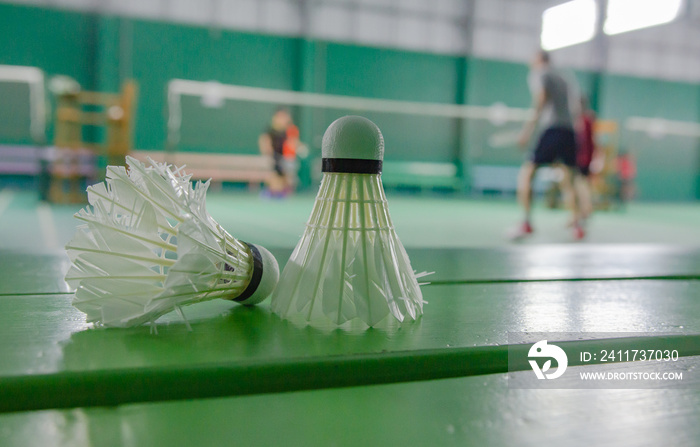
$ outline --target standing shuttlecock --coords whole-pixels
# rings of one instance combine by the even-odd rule
[[[127,157],[128,171],[123,166],[108,166],[105,182],[88,187],[88,200],[91,206],[80,211],[74,216],[83,222],[66,248],[72,264],[66,276],[69,285],[77,289],[72,305],[87,314],[87,321],[114,327],[127,327],[155,321],[160,315],[175,310],[181,313],[180,306],[216,298],[230,299],[245,304],[258,304],[270,294],[280,276],[276,260],[265,248],[237,240],[225,231],[205,210],[205,196],[210,182],[198,182],[193,189],[189,176],[169,165],[152,162],[150,167],[131,157]]]
[[[356,318],[373,327],[390,314],[399,321],[417,319],[422,313],[424,303],[417,279],[410,262],[391,221],[381,179],[381,171],[384,148],[383,136],[377,126],[366,118],[355,116],[347,116],[334,121],[324,134],[322,145],[323,167],[323,179],[306,230],[283,271],[279,284],[272,296],[271,309],[283,318],[312,322],[323,319],[337,326]]]

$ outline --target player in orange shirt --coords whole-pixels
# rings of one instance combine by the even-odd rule
[[[273,115],[270,127],[259,138],[259,147],[262,154],[271,156],[274,163],[274,172],[268,182],[267,186],[270,196],[280,198],[285,197],[293,191],[296,185],[296,155],[299,144],[299,130],[293,123],[291,115],[286,108],[278,108]]]

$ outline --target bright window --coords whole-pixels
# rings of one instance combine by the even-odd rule
[[[608,0],[607,15],[604,25],[604,32],[609,35],[617,34],[638,29],[667,23],[672,21],[678,16],[682,4],[682,0]]]
[[[542,22],[541,45],[544,50],[553,50],[589,41],[596,35],[597,7],[595,0],[574,0],[546,9],[542,16]]]

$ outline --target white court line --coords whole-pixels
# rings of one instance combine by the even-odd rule
[[[36,211],[39,219],[39,223],[41,234],[44,240],[44,248],[49,249],[58,249],[59,247],[58,237],[53,217],[53,214],[49,205],[42,202],[37,207]]]
[[[0,190],[0,217],[4,213],[11,203],[14,197],[14,193],[12,191],[5,189]]]

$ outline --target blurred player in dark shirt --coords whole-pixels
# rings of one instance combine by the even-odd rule
[[[573,181],[577,165],[576,154],[576,141],[571,103],[572,97],[570,86],[561,74],[551,67],[549,53],[540,50],[532,60],[529,80],[535,112],[530,120],[525,124],[518,142],[523,149],[527,147],[533,135],[537,134],[537,142],[529,159],[521,167],[518,182],[518,197],[524,211],[524,221],[509,234],[512,239],[519,239],[529,235],[534,231],[531,222],[532,194],[532,185],[537,169],[542,166],[556,164],[561,165],[563,176],[561,186],[572,211],[572,219],[575,239],[582,239],[585,233],[581,225],[577,196],[574,192]]]

